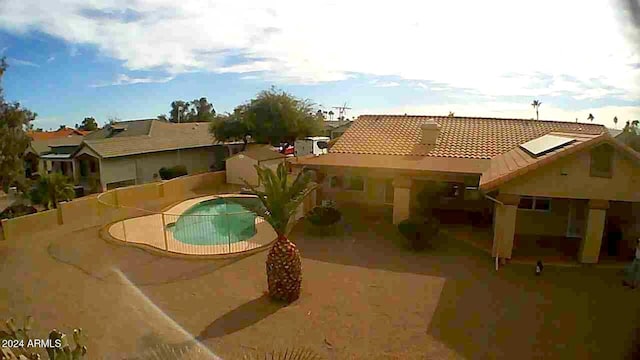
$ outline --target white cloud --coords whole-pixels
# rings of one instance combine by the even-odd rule
[[[520,3],[498,0],[453,2],[449,3],[407,0],[373,3],[356,0],[348,1],[321,0],[311,3],[292,0],[275,0],[267,3],[254,0],[210,1],[205,4],[196,0],[175,1],[171,0],[105,0],[99,3],[80,0],[49,1],[29,0],[0,2],[0,27],[13,32],[37,30],[59,37],[72,44],[93,44],[101,53],[123,61],[125,67],[131,70],[159,69],[175,73],[198,70],[241,73],[260,72],[267,78],[302,83],[343,80],[355,73],[437,83],[444,87],[462,88],[493,96],[515,95],[528,96],[566,95],[587,99],[607,98],[613,96],[629,99],[640,99],[640,70],[632,67],[640,57],[635,47],[622,35],[628,30],[620,19],[614,0],[539,0],[535,7],[523,8]],[[598,19],[596,27],[584,19]],[[124,19],[125,10],[134,15]]]
[[[355,116],[367,114],[399,114],[420,115],[433,115],[446,116],[451,111],[457,116],[482,117],[512,118],[535,119],[535,110],[529,105],[525,103],[501,102],[478,102],[478,103],[419,105],[402,106],[382,108],[359,109],[348,116]],[[541,120],[549,120],[574,122],[577,117],[578,122],[589,123],[587,118],[590,113],[594,115],[594,123],[601,124],[611,128],[615,127],[613,118],[618,117],[617,129],[621,129],[627,120],[640,119],[640,107],[626,106],[611,106],[588,108],[577,110],[567,110],[552,104],[543,103],[539,110]]]
[[[49,63],[55,60],[55,56],[51,56],[47,59],[47,63]]]
[[[23,66],[35,67],[39,67],[40,65],[36,63],[29,61],[13,58],[8,58],[7,62],[8,61],[10,65]]]
[[[373,86],[378,87],[396,87],[400,86],[400,83],[391,81],[393,82],[378,82]]]
[[[109,82],[102,82],[91,85],[91,87],[99,87],[114,86],[135,84],[148,83],[165,83],[170,81],[175,77],[172,76],[157,78],[144,77],[140,78],[132,78],[124,74],[119,74],[115,81]]]

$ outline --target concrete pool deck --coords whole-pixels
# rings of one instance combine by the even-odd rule
[[[277,235],[270,225],[262,217],[256,217],[255,221],[256,229],[256,235],[246,240],[227,244],[205,245],[197,245],[184,243],[174,238],[172,231],[165,230],[167,224],[173,222],[188,209],[201,202],[221,197],[251,197],[250,195],[234,194],[217,194],[187,200],[172,206],[161,213],[151,214],[119,221],[107,226],[105,235],[120,243],[135,245],[154,250],[167,255],[202,256],[212,256],[217,257],[242,253],[264,247],[270,244],[276,239]]]

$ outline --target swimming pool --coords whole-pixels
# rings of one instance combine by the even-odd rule
[[[260,200],[254,197],[246,197],[238,198],[224,197],[203,201],[191,207],[179,216],[176,222],[167,227],[172,232],[175,239],[183,243],[195,245],[219,245],[236,243],[252,237],[257,233],[255,223],[256,217],[255,213],[249,211],[237,202],[259,204]]]

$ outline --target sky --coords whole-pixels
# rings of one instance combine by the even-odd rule
[[[310,100],[326,111],[346,103],[351,109],[345,115],[377,114],[446,115],[517,118],[535,118],[532,100],[541,100],[540,119],[585,122],[591,112],[595,122],[620,129],[627,120],[640,119],[640,27],[634,26],[624,3],[638,0],[540,0],[533,3],[503,0],[433,2],[429,1],[398,0],[392,2],[350,1],[236,0],[232,1],[158,0],[0,0],[0,56],[6,57],[10,67],[1,81],[6,100],[17,101],[38,114],[35,126],[46,129],[80,123],[84,117],[93,116],[103,125],[109,118],[128,119],[152,118],[169,112],[171,101],[207,97],[217,112],[227,112],[273,85],[296,96]]]

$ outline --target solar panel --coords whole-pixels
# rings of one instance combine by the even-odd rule
[[[545,135],[538,138],[532,140],[520,145],[520,147],[535,157],[541,156],[547,153],[565,146],[577,140],[576,139],[554,135]]]

